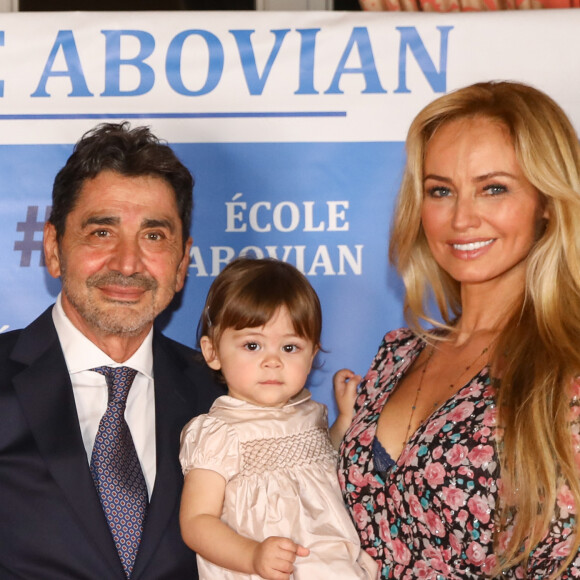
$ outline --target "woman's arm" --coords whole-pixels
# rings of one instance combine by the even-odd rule
[[[223,477],[217,473],[207,469],[194,469],[186,474],[180,509],[180,522],[182,537],[188,546],[207,560],[221,567],[248,574],[257,574],[268,580],[288,580],[293,570],[293,563],[297,556],[306,556],[310,551],[287,538],[269,537],[261,543],[239,535],[220,519],[222,512],[226,483]]]

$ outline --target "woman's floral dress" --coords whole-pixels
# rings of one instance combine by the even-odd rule
[[[339,477],[344,496],[360,536],[363,548],[378,561],[381,567],[380,578],[423,579],[478,579],[488,577],[496,561],[493,551],[493,524],[499,484],[499,469],[494,437],[496,420],[495,385],[485,367],[424,422],[412,436],[395,464],[385,472],[375,470],[372,449],[379,415],[393,390],[425,346],[425,342],[407,329],[400,329],[387,334],[364,381],[356,403],[355,416],[341,446]],[[548,578],[569,554],[575,520],[575,510],[568,487],[563,485],[560,491],[554,521],[544,540],[532,553],[526,569],[519,567],[504,573],[503,578]],[[575,384],[572,431],[579,459],[580,440],[578,424],[580,386]],[[580,578],[580,553],[560,578]]]

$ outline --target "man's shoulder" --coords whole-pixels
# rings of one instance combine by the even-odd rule
[[[22,332],[22,329],[15,330],[3,333],[0,334],[0,359],[3,360],[9,356],[17,342],[19,337]]]
[[[216,397],[225,394],[225,386],[217,381],[214,372],[207,366],[200,352],[192,348],[156,332],[154,336],[153,349],[154,365],[156,376],[163,376],[164,383],[170,382],[173,389],[177,389],[185,400],[190,400],[195,410],[195,414],[204,413],[208,411]]]
[[[52,322],[51,313],[52,306],[51,306],[25,327],[12,330],[0,334],[0,352],[4,353],[7,349],[9,351],[15,346],[22,335],[46,334],[50,326],[54,329]]]
[[[206,367],[204,359],[199,351],[182,343],[168,337],[160,332],[156,332],[154,336],[154,353],[156,348],[160,347],[182,364],[186,366],[200,367],[204,368]]]
[[[51,314],[52,305],[39,316],[24,328],[14,330],[0,334],[0,357],[3,359],[13,353],[20,362],[28,363],[52,344],[57,337]]]
[[[0,381],[9,380],[14,376],[33,363],[49,349],[53,347],[57,338],[49,308],[26,327],[5,332],[0,334],[0,362],[2,370]]]

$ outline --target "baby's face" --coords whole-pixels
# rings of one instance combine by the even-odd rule
[[[297,335],[286,308],[282,307],[275,314],[264,326],[237,330],[232,328],[224,329],[216,349],[208,337],[202,337],[201,344],[203,354],[209,366],[215,370],[221,370],[228,387],[228,394],[233,397],[259,406],[280,407],[302,390],[309,374],[316,351],[311,341]]]

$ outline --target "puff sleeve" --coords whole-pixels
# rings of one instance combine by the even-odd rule
[[[197,468],[212,470],[220,474],[227,482],[239,472],[240,468],[239,440],[234,430],[221,420],[206,414],[196,417],[185,426],[182,432],[179,458],[184,476],[190,471]]]

